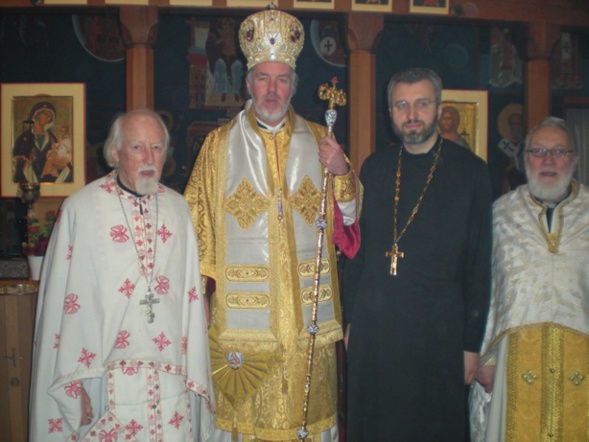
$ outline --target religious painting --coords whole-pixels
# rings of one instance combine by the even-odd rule
[[[85,164],[84,160],[85,140],[85,85],[81,83],[32,83],[28,84],[1,84],[1,197],[15,197],[20,195],[20,185],[33,182],[40,183],[40,196],[68,196],[85,185]]]
[[[266,8],[270,2],[267,0],[227,0],[227,6],[230,7],[256,8]],[[279,9],[279,0],[273,0],[272,2],[275,7]]]
[[[210,22],[201,22],[194,20],[187,23],[192,27],[191,37],[192,41],[188,49],[189,73],[189,108],[221,108],[242,107],[245,100],[243,95],[244,91],[243,87],[246,70],[246,62],[239,48],[238,33],[240,21],[234,17],[225,17],[220,16],[213,18]]]
[[[392,12],[393,10],[392,4],[393,0],[352,0],[352,11],[362,11],[385,12]]]
[[[487,132],[488,100],[487,91],[451,90],[443,90],[442,93],[441,117],[438,123],[438,131],[443,138],[450,140],[470,150],[487,162]]]
[[[149,4],[149,0],[104,0],[106,5],[112,4],[113,5],[133,5],[148,6]]]
[[[499,188],[500,195],[515,189],[526,182],[525,168],[524,163],[524,140],[526,132],[524,125],[523,108],[521,103],[512,102],[502,107],[497,117],[497,131],[500,138],[498,142],[494,141],[495,169],[495,180]]]
[[[447,15],[449,12],[449,0],[410,0],[410,13],[436,14],[442,14]]]
[[[212,0],[169,0],[170,6],[212,6]]]
[[[293,8],[318,9],[325,9],[334,10],[334,0],[293,0]]]
[[[125,58],[126,53],[121,36],[119,15],[115,14],[74,14],[72,18],[75,33],[78,40],[82,46],[90,55],[103,62],[122,62]]]
[[[347,64],[347,56],[344,41],[340,33],[340,22],[337,20],[320,20],[312,19],[310,27],[310,39],[313,47],[316,53],[323,61],[332,66],[341,68],[345,68]]]
[[[491,28],[490,45],[489,68],[489,84],[495,87],[504,88],[514,84],[521,84],[523,77],[523,60],[519,57],[517,48],[513,43],[514,37],[509,29],[497,27]]]
[[[555,89],[582,89],[583,85],[583,77],[581,67],[583,62],[583,58],[579,46],[579,36],[571,34],[570,32],[562,32],[560,40],[553,48],[550,59],[550,66],[552,87]]]
[[[46,5],[84,5],[88,4],[89,0],[43,0],[43,4]]]

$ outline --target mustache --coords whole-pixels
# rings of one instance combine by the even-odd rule
[[[155,166],[144,166],[139,168],[138,173],[147,172],[157,172],[157,170]]]

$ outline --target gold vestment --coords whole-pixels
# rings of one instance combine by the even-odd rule
[[[586,441],[589,434],[589,378],[589,338],[582,334],[552,323],[546,323],[522,329],[509,336],[507,387],[507,411],[506,442],[559,441],[565,442]]]
[[[321,169],[318,159],[318,142],[327,131],[324,127],[305,121],[290,109],[284,127],[275,133],[263,131],[257,125],[252,108],[248,106],[228,124],[212,132],[206,139],[185,192],[190,207],[198,238],[202,274],[216,280],[216,292],[212,299],[210,338],[212,367],[217,401],[217,426],[221,429],[274,441],[294,440],[301,423],[309,335],[306,330],[311,309],[316,237],[316,220],[321,198]],[[329,186],[326,217],[328,221],[323,247],[319,296],[319,327],[314,358],[307,428],[312,436],[336,425],[337,407],[335,341],[342,339],[341,318],[335,249],[332,241],[334,196],[339,203],[354,200],[357,186],[354,172],[332,179]]]

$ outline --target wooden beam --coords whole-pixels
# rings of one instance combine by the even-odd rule
[[[126,104],[127,110],[143,108],[154,109],[154,70],[153,45],[156,39],[158,15],[157,7],[129,6],[120,7],[120,17],[122,38],[126,48]]]
[[[540,23],[530,23],[528,29],[528,35],[526,47],[526,53],[523,57],[526,59],[525,72],[524,97],[524,116],[527,129],[534,127],[547,116],[551,115],[551,91],[550,56],[553,48],[560,37],[560,27],[554,24]]]
[[[349,52],[349,101],[349,141],[351,162],[358,171],[364,160],[375,150],[376,110],[375,87],[376,79],[375,52],[380,34],[384,26],[383,16],[379,14],[363,13],[352,13],[348,15],[347,26],[347,41]]]
[[[459,18],[514,22],[541,22],[572,26],[588,27],[589,21],[589,3],[580,3],[575,0],[457,0],[451,5],[452,11],[461,11],[461,15],[454,15]]]
[[[589,22],[589,2],[585,0],[451,0],[449,19],[461,22],[472,20],[519,22],[540,21],[575,27],[587,27]],[[61,4],[43,5],[44,0],[0,0],[0,9],[7,8],[35,8],[47,10],[54,9],[62,9],[69,6],[79,8],[80,4],[75,4],[76,0],[51,0],[61,2]],[[330,13],[343,13],[352,12],[352,0],[335,0],[333,10],[293,8],[293,0],[280,0],[280,9],[288,11],[297,11],[303,14],[325,15]],[[379,15],[403,17],[420,20],[434,17],[420,14],[410,14],[409,9],[409,0],[390,0],[393,4],[393,13],[374,12]],[[199,10],[212,14],[222,14],[226,11],[240,9],[247,11],[260,8],[243,8],[227,7],[227,0],[212,0],[212,6],[207,7],[197,6],[182,9],[188,13]],[[108,7],[115,7],[118,5],[106,4],[105,0],[86,0],[86,5],[93,8]],[[169,8],[171,0],[147,0],[147,6]],[[32,5],[39,1],[41,5]],[[435,16],[440,18],[444,16]]]

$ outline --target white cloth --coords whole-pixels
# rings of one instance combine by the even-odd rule
[[[214,408],[205,316],[201,292],[197,245],[185,200],[173,190],[160,185],[157,196],[136,197],[118,188],[113,173],[84,187],[63,203],[50,241],[40,284],[35,335],[31,397],[30,441],[46,442],[73,440],[188,441],[206,440],[214,428]],[[82,384],[91,398],[94,419],[90,425],[80,427],[81,415],[80,395]],[[150,281],[156,303],[152,305],[155,320],[148,322],[148,308],[144,303]]]
[[[504,438],[506,427],[507,397],[507,364],[503,363],[495,367],[493,393],[486,393],[483,387],[477,382],[473,382],[470,393],[471,413],[470,418],[471,442],[501,442]],[[503,361],[507,360],[508,342],[509,336],[505,336],[497,345],[497,359]],[[495,396],[495,400],[491,399]]]
[[[492,356],[493,347],[501,338],[503,334],[524,325],[551,322],[564,325],[589,336],[589,187],[579,184],[578,195],[572,194],[555,208],[550,230],[545,215],[541,220],[545,228],[553,233],[558,233],[561,210],[563,214],[562,234],[558,252],[554,254],[549,252],[546,240],[539,224],[539,215],[543,207],[532,200],[527,184],[495,201],[493,209],[493,272],[491,305],[481,354],[484,362]]]
[[[502,440],[504,433],[498,434],[497,428],[504,428],[505,413],[507,341],[510,335],[519,331],[527,326],[548,323],[558,324],[589,336],[589,187],[575,183],[571,195],[555,207],[549,227],[545,215],[540,216],[543,206],[531,198],[527,184],[495,201],[493,212],[493,250],[492,267],[493,273],[491,303],[484,342],[481,353],[481,364],[496,363],[494,393],[486,396],[480,385],[474,385],[471,397],[471,422],[473,442]],[[552,234],[562,231],[557,253],[551,253],[539,222]]]

